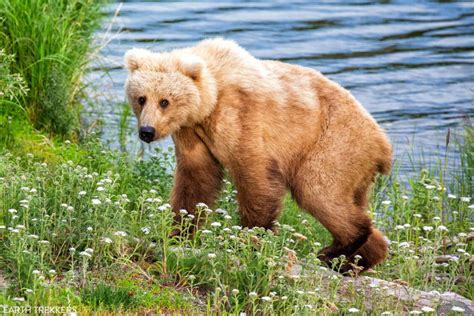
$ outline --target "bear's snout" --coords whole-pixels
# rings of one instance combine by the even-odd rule
[[[143,141],[147,143],[149,143],[153,141],[155,136],[155,130],[153,127],[149,126],[144,126],[139,128],[139,138]]]

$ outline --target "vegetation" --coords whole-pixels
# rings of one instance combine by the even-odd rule
[[[342,286],[340,275],[323,276],[315,272],[326,269],[317,258],[316,253],[331,240],[327,231],[310,216],[299,210],[288,196],[276,232],[242,228],[239,224],[234,188],[228,180],[215,209],[200,204],[198,214],[184,214],[181,226],[191,225],[194,216],[203,220],[195,234],[187,237],[169,237],[175,226],[168,201],[175,159],[171,152],[160,150],[149,161],[136,160],[122,153],[105,148],[94,133],[72,141],[63,139],[77,124],[77,107],[81,89],[80,79],[90,48],[90,37],[100,15],[98,6],[91,1],[0,1],[0,36],[7,47],[0,52],[0,286],[0,303],[11,308],[18,306],[64,306],[80,312],[148,312],[228,314],[309,315],[336,313],[365,313],[369,305],[373,314],[434,313],[434,309],[415,310],[388,297],[383,288],[375,288],[377,299],[367,302],[364,293]],[[390,258],[370,273],[375,276],[425,290],[452,291],[473,299],[472,264],[472,217],[474,133],[470,124],[457,144],[460,155],[455,168],[448,169],[446,160],[438,166],[406,178],[394,172],[390,178],[379,178],[373,192],[369,211],[376,224],[390,239]],[[125,124],[128,108],[125,108],[121,125]],[[7,278],[9,286],[3,289],[2,278]],[[46,132],[36,130],[34,126],[45,128]]]
[[[43,129],[50,133],[61,135],[69,135],[79,127],[79,121],[78,116],[83,85],[81,79],[87,66],[88,55],[91,51],[90,46],[92,35],[99,22],[101,15],[100,6],[105,1],[85,0],[59,1],[53,0],[27,0],[17,1],[8,0],[0,2],[0,42],[7,54],[13,56],[15,62],[10,64],[14,73],[20,74],[29,90],[29,94],[19,94],[19,104],[25,110],[28,117],[35,127]],[[12,104],[3,104],[0,111],[5,114],[11,115],[18,112],[16,107],[6,106]]]
[[[173,229],[171,209],[167,203],[172,179],[173,154],[160,152],[150,161],[136,161],[102,147],[94,136],[78,144],[58,141],[46,144],[34,133],[16,141],[16,147],[1,152],[0,160],[0,239],[1,266],[5,266],[12,283],[1,304],[9,304],[52,305],[69,305],[80,311],[136,311],[157,310],[196,312],[256,313],[305,314],[357,311],[363,312],[366,308],[363,295],[353,291],[346,302],[336,301],[340,280],[337,276],[327,288],[319,277],[311,278],[312,271],[323,269],[315,255],[330,239],[326,231],[311,216],[302,213],[288,197],[277,233],[260,229],[242,229],[239,225],[234,191],[230,182],[226,182],[217,210],[201,204],[197,217],[206,218],[198,232],[189,238],[169,237]],[[423,170],[418,177],[410,178],[408,184],[403,184],[395,174],[391,179],[379,179],[371,203],[370,211],[377,224],[391,241],[390,258],[373,272],[379,278],[403,282],[418,289],[456,292],[471,298],[473,291],[469,260],[474,248],[467,241],[468,235],[474,228],[471,221],[473,206],[469,197],[447,190],[449,185],[442,183],[430,172]],[[399,312],[409,307],[399,305],[384,296],[381,288],[381,299],[371,303],[372,313]],[[304,279],[289,273],[296,263],[303,266]],[[435,259],[441,255],[448,255],[449,261],[438,264]],[[187,215],[181,224],[189,226],[193,216]],[[462,187],[459,192],[469,192],[469,187]],[[461,161],[467,159],[464,150]]]

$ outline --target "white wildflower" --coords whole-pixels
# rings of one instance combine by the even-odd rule
[[[427,306],[425,306],[421,308],[422,311],[426,313],[436,312],[434,311],[436,310],[432,308]]]
[[[261,300],[265,302],[270,302],[272,299],[268,296],[264,296],[260,298],[262,299]]]
[[[171,206],[167,203],[165,204],[164,204],[158,207],[158,210],[161,211],[165,211],[171,208]]]
[[[232,291],[232,295],[238,295],[239,294],[239,290],[237,289],[233,289]]]
[[[247,295],[249,295],[249,297],[254,298],[258,297],[258,294],[255,292],[251,292]]]
[[[234,230],[238,231],[242,230],[242,227],[240,226],[235,225],[235,226],[230,227]]]
[[[448,198],[451,199],[456,199],[457,197],[457,196],[452,194],[448,194]]]
[[[221,227],[221,223],[217,222],[213,222],[212,224],[211,222],[211,226],[214,227]]]
[[[114,232],[114,235],[116,236],[123,237],[127,236],[127,233],[123,231],[118,231]]]
[[[145,235],[148,235],[150,232],[151,231],[149,227],[142,227],[141,230]]]
[[[401,242],[399,245],[400,248],[406,248],[410,247],[410,243],[408,242]]]
[[[431,226],[423,226],[423,230],[428,232],[433,230],[433,227]]]
[[[424,185],[426,189],[431,190],[437,188],[433,185],[426,184]]]
[[[402,195],[402,199],[407,200],[410,198],[406,195]]]
[[[188,213],[189,212],[185,209],[180,209],[179,212],[181,215],[187,215]]]
[[[79,197],[85,196],[87,194],[86,191],[80,191],[78,194]]]
[[[94,230],[93,229],[91,226],[89,226],[85,229],[90,232]]]
[[[89,257],[89,258],[93,256],[88,252],[84,251],[83,251],[79,253],[80,256],[85,257]]]
[[[225,215],[224,218],[225,220],[229,220],[233,218],[229,215]]]
[[[383,205],[390,205],[391,203],[391,201],[389,200],[385,200],[380,203]]]
[[[25,300],[25,298],[23,297],[15,297],[14,296],[13,301],[24,302]]]
[[[469,203],[471,199],[470,197],[462,197],[459,199],[463,202]]]
[[[462,308],[457,306],[453,306],[451,309],[451,311],[456,312],[461,312],[461,313],[465,312],[465,309]]]
[[[48,272],[50,273],[48,274],[56,274],[56,270],[52,269],[51,268]]]
[[[92,199],[91,201],[93,205],[100,205],[101,203],[102,202],[98,199]]]
[[[210,253],[207,255],[209,259],[213,259],[217,257],[218,256],[214,253]]]
[[[438,231],[446,231],[447,232],[448,231],[447,227],[443,225],[439,225],[437,228]]]
[[[35,269],[35,270],[32,271],[32,274],[37,275],[41,274],[41,272],[40,271]]]
[[[412,310],[414,311],[410,311],[409,314],[412,315],[418,315],[422,314],[422,312],[417,310]]]
[[[110,244],[113,242],[112,239],[111,239],[107,237],[103,237],[101,240],[103,243]]]
[[[358,309],[353,307],[351,308],[350,308],[346,311],[349,313],[358,313],[361,311]]]
[[[7,211],[11,214],[13,214],[17,213],[17,210],[16,209],[10,209]]]

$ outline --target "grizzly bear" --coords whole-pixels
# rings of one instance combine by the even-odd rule
[[[392,150],[386,135],[371,116],[348,91],[313,69],[271,60],[258,60],[233,41],[218,38],[205,40],[192,47],[157,53],[142,49],[132,49],[125,54],[125,64],[130,72],[124,89],[138,121],[140,139],[148,143],[170,135],[174,141],[177,161],[171,204],[175,213],[184,208],[192,213],[199,202],[212,206],[220,190],[225,169],[236,185],[241,223],[247,227],[258,226],[270,229],[280,212],[284,195],[289,190],[300,207],[310,213],[328,229],[334,238],[333,243],[319,253],[321,260],[329,264],[333,258],[345,255],[349,263],[342,267],[343,272],[352,270],[354,259],[365,270],[383,261],[388,251],[387,243],[381,232],[374,228],[367,213],[368,191],[377,173],[388,174],[391,168]]]

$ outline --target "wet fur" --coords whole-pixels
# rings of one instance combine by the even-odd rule
[[[363,257],[359,262],[365,270],[383,261],[389,249],[383,235],[373,227],[366,212],[369,189],[377,173],[389,174],[391,168],[392,154],[391,146],[383,130],[349,92],[317,71],[307,68],[275,61],[256,59],[234,42],[221,39],[201,41],[197,46],[160,54],[145,52],[129,54],[126,62],[131,73],[127,83],[127,93],[140,122],[141,112],[160,113],[152,124],[161,131],[160,137],[167,133],[172,134],[176,146],[177,168],[171,202],[176,212],[183,208],[193,213],[195,203],[202,202],[212,206],[220,189],[224,169],[228,170],[238,191],[237,197],[242,224],[248,227],[260,226],[270,228],[278,217],[284,195],[289,190],[299,206],[314,215],[331,233],[335,241],[320,253],[320,258],[326,263],[343,254],[352,262],[356,254]],[[134,104],[136,96],[147,92],[156,101],[164,96],[176,98],[179,109],[160,110],[155,103],[140,111]],[[198,57],[199,63],[192,66],[184,61],[189,56]],[[175,88],[166,85],[166,75],[173,76]],[[175,95],[175,91],[193,91],[187,97]],[[352,269],[350,264],[343,267],[344,272]],[[176,77],[175,72],[186,78]]]

